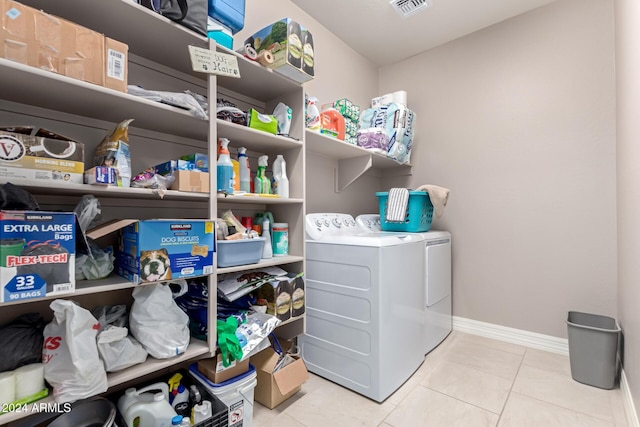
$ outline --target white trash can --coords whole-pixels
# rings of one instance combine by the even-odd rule
[[[246,373],[239,375],[221,383],[213,383],[197,370],[197,364],[192,364],[189,369],[191,374],[210,392],[222,401],[228,407],[229,413],[228,427],[252,427],[254,399],[254,390],[257,383],[257,377],[255,367],[249,363],[249,369]]]

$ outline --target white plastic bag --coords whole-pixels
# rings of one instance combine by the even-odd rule
[[[99,327],[99,323],[91,313],[71,301],[58,299],[53,301],[50,306],[54,313],[54,318],[44,329],[43,361],[45,378],[53,387],[54,397],[57,403],[71,402],[90,397],[108,390],[107,376],[103,365],[100,360],[96,343],[96,337]]]
[[[190,332],[188,326],[189,319],[186,313],[180,309],[173,299],[170,286],[162,284],[140,286],[134,289],[133,294],[134,302],[131,309],[129,324],[131,333],[153,357],[160,359],[173,357],[185,352],[190,340]]]
[[[107,372],[117,372],[147,360],[147,352],[137,340],[129,335],[129,329],[116,326],[108,326],[98,334],[98,351],[103,362]]]

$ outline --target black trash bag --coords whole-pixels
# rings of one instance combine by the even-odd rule
[[[69,258],[67,255],[67,262],[63,263],[62,262],[45,264],[26,265],[17,267],[17,275],[21,275],[36,274],[46,282],[47,293],[53,292],[53,284],[69,283]],[[69,252],[57,241],[52,240],[44,242],[32,241],[28,242],[26,247],[21,251],[20,256],[34,256],[62,254]]]
[[[33,196],[26,190],[10,183],[3,184],[5,185],[0,185],[0,210],[39,210],[39,205]]]
[[[42,353],[44,341],[43,333],[46,323],[42,317],[36,313],[27,313],[18,317],[8,324],[4,326],[0,327],[0,372],[10,371],[25,365],[42,362]]]

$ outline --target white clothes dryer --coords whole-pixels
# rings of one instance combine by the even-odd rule
[[[431,230],[426,232],[414,233],[408,233],[421,236],[423,240],[423,255],[425,259],[425,269],[423,274],[425,295],[423,307],[425,324],[424,349],[425,354],[430,352],[448,336],[452,329],[452,295],[451,234],[446,231]],[[377,232],[395,234],[399,232],[382,232],[379,214],[363,214],[356,217],[356,222],[361,230],[368,232]]]
[[[397,233],[393,235],[378,233],[363,233],[350,214],[318,213],[306,215],[306,333],[298,339],[303,358],[309,370],[314,373],[379,402],[383,401],[402,385],[418,368],[424,360],[423,341],[424,331],[423,312],[424,288],[421,284],[424,261],[422,254],[423,239],[417,235]]]

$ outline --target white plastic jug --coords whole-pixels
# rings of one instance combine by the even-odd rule
[[[118,408],[124,419],[127,427],[171,427],[172,420],[177,414],[169,403],[168,398],[169,391],[167,383],[156,383],[138,390],[131,388],[127,389],[124,395],[118,400]]]

